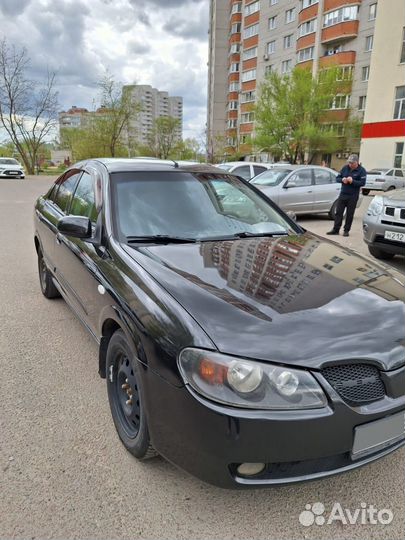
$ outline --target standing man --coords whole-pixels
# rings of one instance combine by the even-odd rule
[[[361,188],[366,184],[366,171],[359,163],[359,157],[355,154],[351,154],[348,159],[348,164],[343,167],[336,179],[336,181],[342,184],[340,195],[338,199],[333,230],[327,232],[328,235],[338,235],[342,224],[344,211],[346,208],[346,216],[343,236],[349,236],[350,231],[353,219]]]

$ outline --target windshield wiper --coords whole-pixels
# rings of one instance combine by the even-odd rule
[[[182,243],[196,243],[196,239],[192,238],[174,236],[166,235],[148,235],[144,236],[127,236],[126,239],[128,243],[157,243],[162,244],[177,243],[181,244]]]
[[[232,236],[239,238],[260,237],[269,237],[280,236],[284,236],[288,235],[288,231],[284,230],[279,231],[259,232],[256,233],[254,232],[243,231],[238,233],[236,233]]]

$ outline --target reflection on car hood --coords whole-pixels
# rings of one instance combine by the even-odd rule
[[[391,204],[395,202],[402,203],[397,206],[404,206],[405,208],[405,189],[400,189],[398,190],[393,190],[383,195],[384,199],[384,204]]]
[[[348,249],[309,233],[301,235],[277,238],[258,238],[210,242],[199,244],[134,247],[124,246],[125,250],[147,270],[195,319],[207,333],[221,352],[265,360],[318,368],[331,361],[366,359],[388,369],[405,364],[405,319],[404,284],[380,266]]]

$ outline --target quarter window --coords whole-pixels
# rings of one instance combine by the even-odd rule
[[[94,224],[97,220],[97,214],[95,202],[94,182],[90,174],[86,172],[84,172],[75,191],[70,210],[70,214],[80,216],[84,216],[89,218]]]
[[[69,171],[62,179],[54,201],[61,211],[65,213],[69,208],[70,202],[75,188],[78,180],[81,174],[81,171]]]

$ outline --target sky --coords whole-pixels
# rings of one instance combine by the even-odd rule
[[[26,48],[31,61],[30,76],[34,79],[45,77],[48,69],[57,73],[57,87],[61,110],[66,110],[73,105],[91,108],[98,94],[97,83],[108,70],[115,80],[127,84],[149,84],[172,95],[182,96],[184,113],[183,136],[201,138],[205,128],[206,111],[208,43],[208,22],[209,0],[0,0],[0,38],[6,37],[8,44]]]

